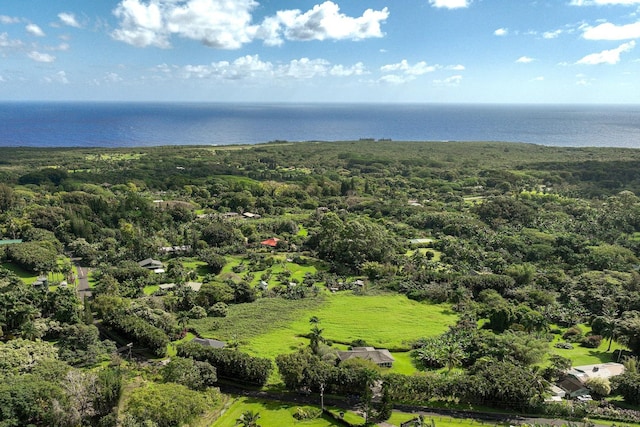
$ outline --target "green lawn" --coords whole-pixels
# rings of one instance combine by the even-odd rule
[[[603,340],[601,344],[598,348],[589,348],[583,347],[578,343],[572,343],[574,349],[562,349],[554,347],[554,344],[565,341],[560,335],[555,335],[553,340],[550,344],[550,353],[559,355],[571,359],[573,366],[577,366],[611,362],[615,362],[613,356],[613,352],[618,349],[625,349],[626,347],[614,341],[611,346],[611,350],[607,352],[608,344],[608,340]],[[580,325],[581,329],[586,333],[590,331],[589,325]]]
[[[348,343],[356,339],[363,339],[371,346],[398,349],[409,349],[412,342],[419,338],[437,335],[446,331],[448,327],[456,321],[457,317],[448,304],[433,304],[417,302],[397,294],[362,296],[341,292],[326,297],[328,303],[312,314],[319,318],[326,338],[335,341]],[[305,334],[309,329],[308,318],[297,321],[293,327]]]
[[[446,304],[438,305],[417,302],[400,295],[356,296],[349,292],[341,292],[314,298],[292,301],[276,298],[261,299],[251,304],[230,305],[228,317],[195,320],[190,323],[201,335],[226,341],[235,340],[240,343],[240,349],[255,355],[272,358],[279,354],[291,352],[300,347],[308,345],[308,339],[302,337],[310,331],[309,319],[316,315],[321,321],[319,326],[324,329],[324,338],[337,342],[349,343],[356,339],[364,339],[371,346],[395,349],[409,349],[411,342],[419,338],[437,335],[444,332],[448,326],[454,323],[457,317]],[[400,353],[398,371],[412,372],[408,355]]]
[[[17,276],[24,282],[27,284],[31,284],[36,281],[38,275],[27,271],[18,266],[14,264],[9,262],[4,263],[0,264],[2,267],[12,272]]]
[[[455,418],[443,416],[437,416],[433,417],[425,417],[424,420],[426,426],[431,426],[432,420],[436,427],[473,427],[510,425],[508,424],[503,424],[492,422],[487,422],[471,419]],[[393,411],[391,418],[387,422],[387,423],[398,426],[402,423],[417,418],[416,414],[405,413],[397,411]]]
[[[405,352],[396,352],[392,353],[393,358],[394,356],[395,361],[392,366],[388,372],[392,373],[396,373],[406,375],[411,375],[419,371],[414,367],[409,351]]]
[[[309,259],[309,265],[301,265],[291,262],[287,262],[288,254],[277,254],[274,256],[275,262],[271,268],[272,278],[268,281],[272,285],[277,283],[276,276],[286,269],[291,273],[290,279],[300,282],[304,279],[306,273],[314,274],[321,268],[320,263],[313,259]],[[255,285],[259,284],[261,275],[267,270],[249,271],[248,267],[242,273],[234,273],[232,269],[242,263],[249,264],[248,260],[241,256],[226,256],[227,263],[219,275],[224,278],[237,276],[241,277],[248,273],[254,275],[251,285]]]
[[[239,398],[232,403],[213,424],[212,427],[232,427],[236,425],[236,421],[244,411],[252,411],[257,412],[260,416],[258,423],[263,426],[294,427],[320,427],[339,426],[343,425],[327,417],[322,417],[309,420],[299,421],[293,417],[299,407],[306,411],[312,410],[317,410],[317,408],[280,402],[260,400],[251,398]],[[354,414],[347,414],[357,422],[363,422],[363,419]]]
[[[202,281],[205,275],[209,274],[209,270],[205,262],[190,258],[186,258],[181,262],[185,269],[190,270],[195,270],[198,276],[197,281]]]

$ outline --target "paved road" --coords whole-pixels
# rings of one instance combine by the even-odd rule
[[[77,270],[78,274],[78,282],[77,291],[79,299],[82,300],[86,297],[91,297],[92,293],[89,286],[88,277],[90,271],[88,267],[81,266],[79,258],[72,258]]]

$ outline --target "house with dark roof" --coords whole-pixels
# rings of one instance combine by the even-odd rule
[[[606,363],[580,366],[574,367],[567,371],[564,377],[556,385],[566,391],[567,395],[572,398],[586,395],[590,393],[587,383],[588,379],[598,378],[607,379],[624,373],[625,369],[624,365],[619,363],[610,362]]]
[[[350,350],[346,351],[338,351],[337,354],[340,362],[354,358],[358,358],[371,361],[381,367],[391,367],[395,360],[387,349],[376,349],[372,347],[354,347]]]
[[[197,337],[192,340],[192,342],[197,343],[201,345],[206,347],[210,347],[220,349],[224,348],[226,344],[225,342],[213,339],[211,339],[197,338]]]
[[[145,268],[151,270],[162,269],[163,265],[161,261],[155,260],[152,258],[148,258],[146,259],[138,262],[138,265],[143,268]]]

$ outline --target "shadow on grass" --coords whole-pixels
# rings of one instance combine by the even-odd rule
[[[602,363],[613,362],[617,361],[614,358],[614,354],[611,352],[602,351],[596,350],[591,350],[588,352],[589,356],[597,358]]]

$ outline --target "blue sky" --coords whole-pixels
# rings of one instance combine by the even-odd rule
[[[0,4],[0,100],[193,101],[218,102],[333,102],[525,103],[640,103],[640,4],[640,0],[354,0],[309,1],[253,0],[3,0]]]

